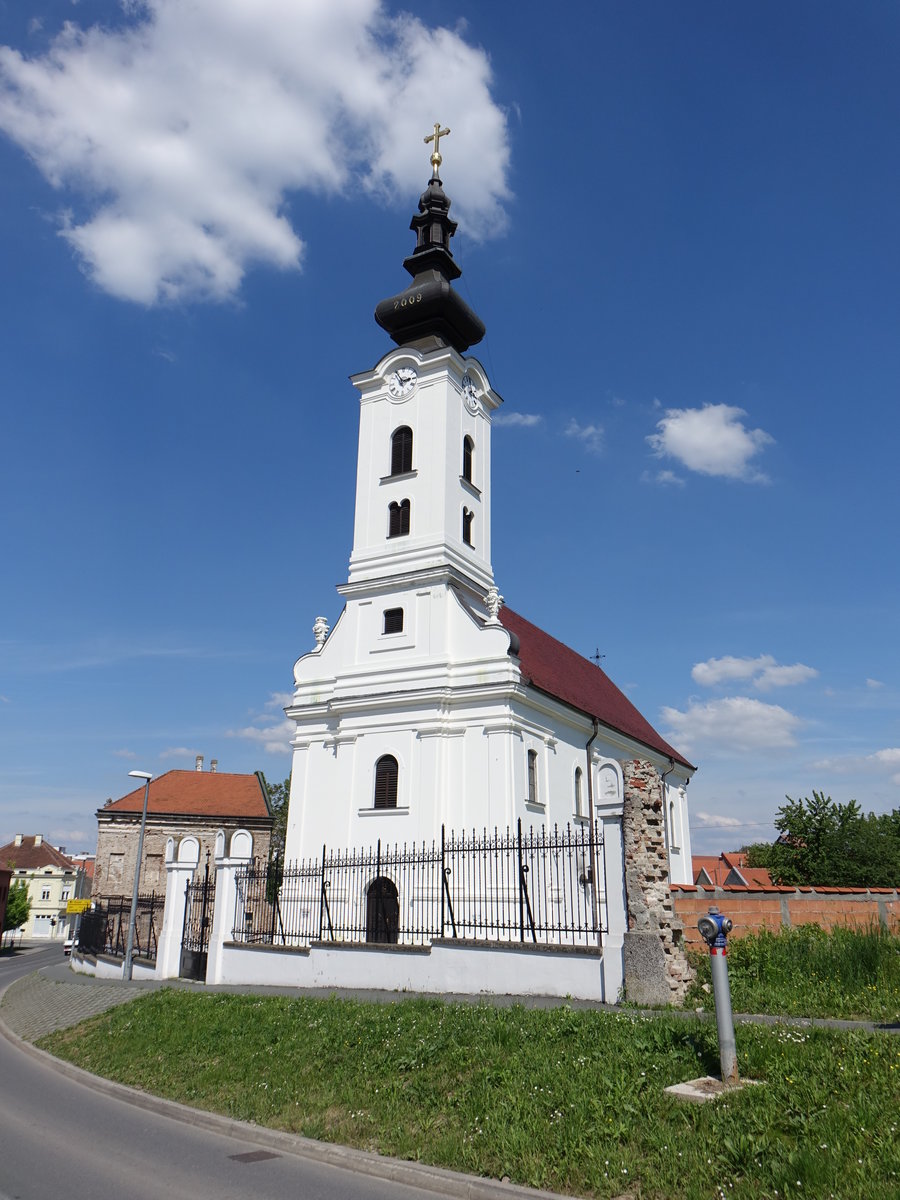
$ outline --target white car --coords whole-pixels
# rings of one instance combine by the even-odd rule
[[[67,957],[71,954],[73,947],[74,943],[74,939],[70,936],[65,939],[64,944],[64,953]]]

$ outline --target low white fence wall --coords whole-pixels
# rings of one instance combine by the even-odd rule
[[[217,958],[215,979],[208,977],[208,983],[247,984],[305,988],[366,989],[438,994],[543,996],[616,1002],[621,985],[621,955],[604,956],[601,951],[576,948],[540,947],[466,941],[438,941],[429,946],[413,946],[315,943],[303,950],[225,942]]]

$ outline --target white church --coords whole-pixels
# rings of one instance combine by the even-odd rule
[[[338,588],[345,606],[333,629],[320,617],[314,625],[315,648],[294,665],[294,696],[285,713],[295,723],[285,861],[312,860],[327,846],[360,847],[382,842],[431,842],[447,827],[458,831],[533,826],[622,821],[623,759],[638,758],[652,762],[663,780],[665,845],[670,883],[692,881],[686,786],[695,768],[650,725],[600,668],[504,605],[491,564],[491,433],[493,416],[502,403],[480,362],[466,352],[484,336],[484,326],[451,285],[461,273],[449,248],[456,226],[438,173],[440,126],[435,126],[432,177],[411,222],[417,244],[403,263],[413,282],[377,306],[375,318],[397,344],[374,367],[351,377],[361,396],[354,535],[347,582]]]
[[[291,785],[283,860],[261,860],[250,828],[216,832],[213,875],[202,863],[197,837],[168,838],[165,912],[155,951],[137,972],[221,983],[475,994],[510,993],[661,1004],[682,999],[690,973],[669,884],[690,882],[691,858],[686,789],[694,767],[654,729],[600,668],[504,605],[491,566],[491,421],[502,402],[479,361],[466,352],[484,336],[484,326],[451,286],[460,273],[449,248],[456,226],[438,174],[442,131],[436,124],[430,181],[412,223],[417,245],[403,263],[413,283],[377,306],[375,318],[397,344],[373,368],[351,377],[361,396],[354,536],[342,612],[332,630],[321,616],[314,623],[315,647],[294,664],[294,694],[285,711],[293,723]],[[115,959],[76,955],[75,969],[116,974]]]

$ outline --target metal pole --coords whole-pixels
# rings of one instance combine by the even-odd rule
[[[710,907],[708,916],[700,918],[697,927],[709,946],[712,982],[716,1014],[720,1060],[721,1077],[724,1084],[737,1084],[739,1080],[735,1037],[727,962],[727,935],[732,929],[732,921],[718,912],[718,907]]]
[[[144,774],[145,786],[135,871],[129,923],[123,970],[123,979],[131,981],[133,972],[133,964],[132,957],[140,879],[143,846],[148,806],[150,775]]]

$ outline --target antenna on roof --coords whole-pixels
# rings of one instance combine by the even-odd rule
[[[597,647],[594,655],[589,656],[591,661],[595,662],[595,664],[599,667],[601,660],[607,656],[605,654],[601,654],[598,647]]]

